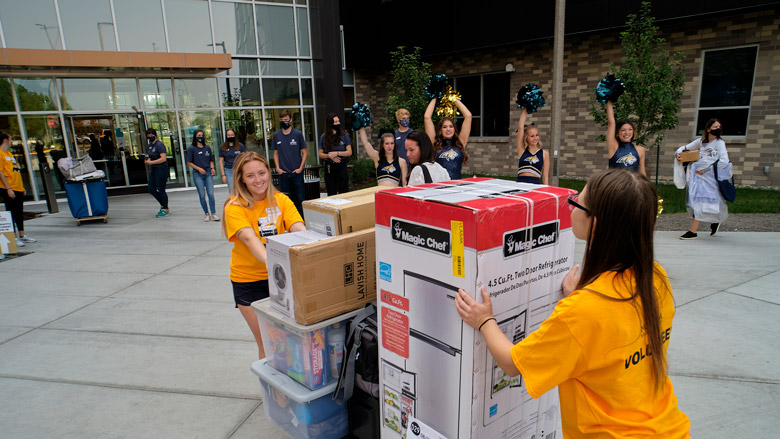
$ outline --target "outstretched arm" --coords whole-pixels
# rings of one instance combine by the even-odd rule
[[[358,130],[359,137],[364,149],[367,154],[373,161],[376,167],[379,161],[379,152],[375,150],[369,141],[366,132],[365,127],[363,127]]]
[[[402,158],[399,159],[399,164],[401,168],[401,186],[407,186],[408,172],[408,168],[406,160]]]
[[[608,153],[609,157],[612,157],[618,149],[618,142],[615,136],[616,132],[616,123],[614,115],[613,103],[611,101],[607,101],[606,106],[606,111],[608,123],[606,134],[606,140],[608,149]]]
[[[522,156],[524,149],[524,129],[527,117],[527,110],[523,107],[521,111],[516,138],[516,146],[518,158]]]
[[[425,131],[433,144],[435,141],[436,134],[435,127],[432,121],[432,117],[436,104],[436,97],[429,102],[428,106],[425,111],[424,116],[424,123]]]
[[[462,102],[461,100],[457,100],[455,103],[457,109],[460,111],[464,118],[461,128],[459,132],[459,138],[464,148],[465,149],[469,139],[472,123],[472,114]]]

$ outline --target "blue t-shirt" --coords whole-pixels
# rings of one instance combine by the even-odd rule
[[[351,144],[351,140],[349,134],[345,133],[339,137],[338,143],[334,144],[330,151],[346,151],[346,146]],[[319,140],[319,148],[323,151],[327,153],[324,141],[325,137],[325,133],[323,133]],[[340,164],[346,164],[346,157],[342,157]],[[333,163],[332,159],[325,159],[325,162],[329,163]]]
[[[166,154],[166,149],[164,145],[160,140],[156,140],[155,142],[147,146],[147,155],[150,160],[156,160],[160,158],[162,154]],[[167,161],[158,164],[150,165],[153,167],[159,167],[163,166],[167,167]]]
[[[631,143],[620,142],[617,150],[613,156],[609,160],[609,169],[626,169],[634,171],[639,171],[640,159],[639,155],[634,145]]]
[[[187,150],[187,162],[191,162],[196,166],[201,168],[207,171],[210,169],[210,164],[214,159],[213,154],[210,147],[206,145],[202,147],[194,146],[190,146]]]
[[[414,130],[410,129],[409,128],[406,132],[402,132],[395,128],[394,136],[395,134],[395,141],[397,149],[398,155],[399,157],[404,159],[408,161],[407,156],[407,152],[405,148],[405,142],[408,135],[410,133]]]
[[[239,149],[240,150],[236,151],[234,146],[228,146],[228,150],[226,151],[219,149],[218,156],[224,160],[224,169],[232,169],[234,161],[239,154],[246,152],[246,148],[243,144],[239,143]]]
[[[461,179],[461,173],[464,156],[462,151],[452,145],[451,140],[445,139],[442,149],[436,156],[436,162],[440,164],[448,173],[452,180]]]
[[[278,151],[279,161],[277,164],[284,172],[291,172],[299,168],[301,164],[301,151],[307,148],[303,134],[299,129],[292,128],[289,134],[284,134],[281,129],[273,133],[272,140],[272,150]]]

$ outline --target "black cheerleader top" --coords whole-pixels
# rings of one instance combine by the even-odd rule
[[[529,173],[541,179],[542,177],[544,162],[544,154],[542,149],[540,149],[534,154],[530,154],[528,147],[526,147],[518,162],[518,170],[517,175]]]
[[[613,156],[609,160],[609,169],[626,169],[639,172],[640,159],[636,147],[631,142],[620,142],[617,150]]]
[[[396,184],[400,186],[401,184],[401,168],[399,164],[398,159],[397,159],[391,163],[385,162],[384,161],[380,162],[376,168],[376,173],[377,183],[381,182],[388,181]]]

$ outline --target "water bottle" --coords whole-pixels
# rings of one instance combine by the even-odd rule
[[[329,363],[331,376],[336,379],[339,377],[344,354],[345,334],[345,328],[342,327],[340,323],[336,323],[328,330],[327,337],[327,343]]]

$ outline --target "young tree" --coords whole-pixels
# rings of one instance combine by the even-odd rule
[[[674,129],[679,121],[679,102],[683,93],[685,77],[682,61],[684,57],[682,52],[669,53],[665,46],[665,40],[657,35],[659,30],[654,24],[655,19],[651,14],[651,2],[642,2],[639,14],[631,14],[627,16],[626,28],[620,35],[624,58],[620,66],[610,63],[610,70],[624,82],[625,94],[614,103],[615,116],[617,120],[628,119],[635,123],[637,130],[635,134],[635,143],[645,145],[649,151],[656,149],[656,184],[658,180],[658,172],[660,156],[660,146],[665,137],[665,131]],[[591,105],[591,114],[600,125],[606,126],[607,122],[604,104]]]
[[[430,76],[430,64],[421,61],[421,47],[415,47],[411,53],[407,53],[405,46],[399,46],[396,51],[390,51],[391,61],[393,66],[392,75],[392,80],[388,85],[388,98],[384,105],[386,116],[380,119],[377,124],[380,129],[394,129],[397,125],[395,113],[399,108],[405,108],[410,111],[411,127],[414,129],[423,127],[423,115],[428,103],[424,92],[426,84]]]

